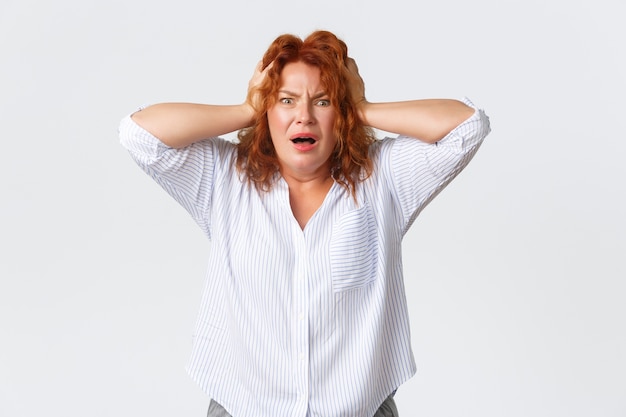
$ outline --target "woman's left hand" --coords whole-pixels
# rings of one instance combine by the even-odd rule
[[[365,96],[365,89],[364,82],[359,73],[357,64],[353,58],[349,58],[346,62],[347,74],[348,87],[354,104],[357,108],[360,117],[363,121],[363,116],[362,112],[363,108],[367,103]]]

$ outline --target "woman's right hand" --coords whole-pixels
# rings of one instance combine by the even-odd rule
[[[262,84],[264,80],[268,70],[272,65],[272,63],[265,68],[262,67],[263,65],[262,61],[259,61],[250,80],[248,84],[248,89],[246,103],[250,106],[256,111],[262,107],[262,98],[259,91],[259,88]]]

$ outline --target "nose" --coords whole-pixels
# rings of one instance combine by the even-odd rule
[[[301,103],[298,107],[297,122],[300,124],[308,125],[314,123],[314,118],[312,109],[310,104],[305,103]]]

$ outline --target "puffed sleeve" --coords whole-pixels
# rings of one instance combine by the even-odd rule
[[[386,159],[383,163],[383,168],[389,177],[387,183],[391,188],[401,212],[403,234],[407,231],[423,208],[465,168],[476,152],[490,131],[489,118],[482,109],[478,109],[469,99],[465,98],[463,102],[476,110],[473,115],[459,125],[439,141],[433,144],[426,143],[410,137],[402,136],[385,141],[381,150],[381,155],[386,155]]]
[[[181,149],[170,148],[135,122],[129,115],[122,119],[119,126],[119,136],[122,146],[126,148],[135,162],[181,205],[187,211],[210,239],[210,217],[212,189],[215,178],[215,161],[218,153],[216,142],[221,141],[215,138],[202,141]]]

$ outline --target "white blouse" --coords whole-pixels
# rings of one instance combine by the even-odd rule
[[[488,118],[481,109],[476,112],[436,144],[428,144],[409,137],[385,138],[370,146],[374,169],[372,176],[356,186],[357,202],[338,182],[332,186],[323,203],[302,231],[291,211],[287,184],[279,175],[271,191],[266,194],[246,185],[235,168],[236,148],[231,142],[213,137],[181,149],[169,148],[126,116],[120,124],[120,140],[138,164],[188,211],[212,242],[206,279],[188,371],[203,390],[236,417],[317,416],[370,417],[388,396],[415,373],[402,268],[401,240],[419,213],[469,162],[490,130]]]

